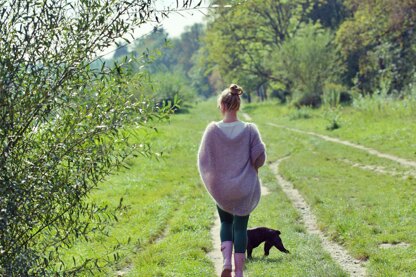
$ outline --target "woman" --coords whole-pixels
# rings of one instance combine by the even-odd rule
[[[240,106],[240,95],[244,92],[239,86],[232,84],[229,88],[223,91],[217,101],[223,117],[222,121],[209,123],[203,136],[198,155],[198,166],[201,177],[208,191],[216,203],[221,223],[220,235],[221,241],[221,249],[223,256],[223,266],[222,277],[231,277],[232,267],[232,252],[234,243],[234,253],[235,277],[243,276],[243,272],[247,242],[247,225],[250,214],[258,204],[261,194],[258,176],[258,168],[265,163],[265,147],[257,128],[254,124],[239,121],[237,116]]]

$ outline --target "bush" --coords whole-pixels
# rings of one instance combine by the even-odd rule
[[[335,48],[332,44],[333,36],[331,32],[322,28],[318,25],[304,24],[294,37],[285,40],[280,48],[276,49],[272,56],[272,62],[271,67],[276,76],[283,76],[291,85],[292,100],[299,106],[305,105],[317,107],[321,104],[321,98],[323,91],[324,84],[329,81],[336,79],[340,72],[341,66],[337,64],[337,58]]]
[[[341,107],[339,106],[335,107],[330,107],[324,111],[324,117],[328,122],[328,126],[327,124],[326,129],[331,131],[334,130],[339,129],[341,126]]]
[[[332,83],[327,83],[324,85],[323,94],[323,103],[328,106],[331,107],[336,107],[340,104],[341,100],[341,95],[344,90],[344,87],[338,84]]]
[[[158,107],[146,100],[135,102],[126,88],[129,79],[123,65],[117,64],[110,68],[91,69],[90,64],[97,52],[101,52],[121,37],[125,36],[133,27],[145,22],[152,12],[148,1],[82,1],[70,0],[54,1],[18,0],[12,4],[8,1],[0,3],[0,30],[1,36],[0,55],[0,182],[0,275],[13,276],[76,275],[98,264],[86,258],[83,263],[76,265],[62,264],[61,249],[70,248],[76,239],[87,239],[90,232],[103,229],[113,215],[104,207],[99,207],[88,201],[88,194],[115,169],[126,165],[125,160],[136,153],[149,154],[149,148],[132,145],[129,139],[131,127],[140,128],[147,126],[152,118],[166,118],[170,110]]]
[[[306,106],[303,106],[299,108],[294,110],[294,111],[289,114],[289,119],[291,120],[304,119],[308,119],[312,117],[312,110],[311,108]]]
[[[138,74],[138,79],[133,78],[130,82],[130,89],[137,99],[141,99],[143,97],[151,99],[160,105],[164,103],[170,103],[169,105],[177,112],[186,112],[186,108],[194,101],[196,100],[196,95],[191,86],[183,74],[179,73],[161,72],[151,74],[145,74],[147,82],[142,82],[143,76]]]

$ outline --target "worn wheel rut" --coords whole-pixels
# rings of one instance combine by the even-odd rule
[[[388,159],[396,162],[404,166],[416,168],[416,161],[407,160],[393,155],[380,152],[374,149],[347,141],[316,133],[310,131],[306,131],[272,123],[268,123],[268,125],[279,128],[283,128],[295,132],[314,136],[320,138],[324,140],[348,146],[358,149],[362,150],[368,153],[376,156],[382,158]]]
[[[271,168],[275,175],[281,188],[292,202],[294,206],[300,214],[304,223],[308,233],[317,235],[319,237],[324,248],[339,265],[351,276],[366,276],[366,271],[362,261],[356,259],[349,255],[347,251],[340,245],[330,240],[318,227],[316,218],[312,212],[311,209],[297,189],[288,181],[281,176],[279,172],[279,166],[282,161],[289,157],[285,157],[272,164],[271,163]]]
[[[395,177],[401,177],[402,179],[415,178],[416,178],[416,170],[399,171],[392,169],[387,168],[383,166],[373,165],[367,164],[363,164],[356,162],[351,161],[347,159],[337,159],[340,161],[350,165],[350,166],[373,172],[378,174],[382,174],[389,175]]]

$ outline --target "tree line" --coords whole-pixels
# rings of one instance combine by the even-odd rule
[[[410,92],[415,81],[416,50],[415,45],[416,0],[395,1],[391,0],[372,1],[344,0],[271,0],[229,1],[219,0],[213,2],[206,19],[206,25],[197,24],[188,29],[180,38],[170,40],[170,48],[165,49],[162,56],[156,59],[151,71],[160,80],[169,79],[188,83],[200,96],[209,97],[223,88],[225,84],[234,82],[242,85],[247,92],[246,96],[250,102],[252,96],[263,100],[271,97],[277,97],[283,102],[288,102],[297,105],[319,106],[328,97],[335,95],[342,101],[347,101],[358,95],[371,95],[377,93],[398,97],[403,97]],[[167,39],[167,34],[162,30],[159,34],[159,38]],[[191,96],[192,92],[187,91],[185,98]]]

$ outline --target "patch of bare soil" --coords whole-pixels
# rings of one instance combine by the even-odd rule
[[[115,277],[116,275],[118,277],[123,276],[129,273],[132,268],[131,265],[129,265],[125,267],[124,268],[119,270],[115,272]]]
[[[416,178],[416,171],[413,170],[403,171],[392,170],[382,166],[365,164],[358,163],[351,161],[347,159],[341,159],[339,160],[350,165],[353,167],[359,168],[365,170],[370,171],[381,174],[389,175],[395,177],[400,177],[403,179],[407,179],[410,177]]]
[[[410,247],[410,244],[409,243],[401,242],[399,243],[383,243],[379,245],[379,248],[385,249],[396,248],[406,248]]]
[[[312,212],[311,209],[297,189],[293,185],[293,184],[283,178],[279,173],[279,166],[282,161],[289,157],[285,157],[272,164],[271,167],[276,176],[278,182],[282,189],[291,201],[300,214],[304,223],[308,233],[317,235],[319,237],[324,248],[331,256],[346,272],[352,276],[366,276],[366,270],[363,262],[350,256],[346,250],[340,245],[330,240],[318,227],[316,218]]]
[[[216,214],[216,217],[215,222],[211,229],[211,237],[213,244],[213,249],[207,254],[214,264],[217,276],[220,276],[221,274],[223,264],[223,260],[221,251],[220,228],[221,225],[220,220],[218,214]]]

